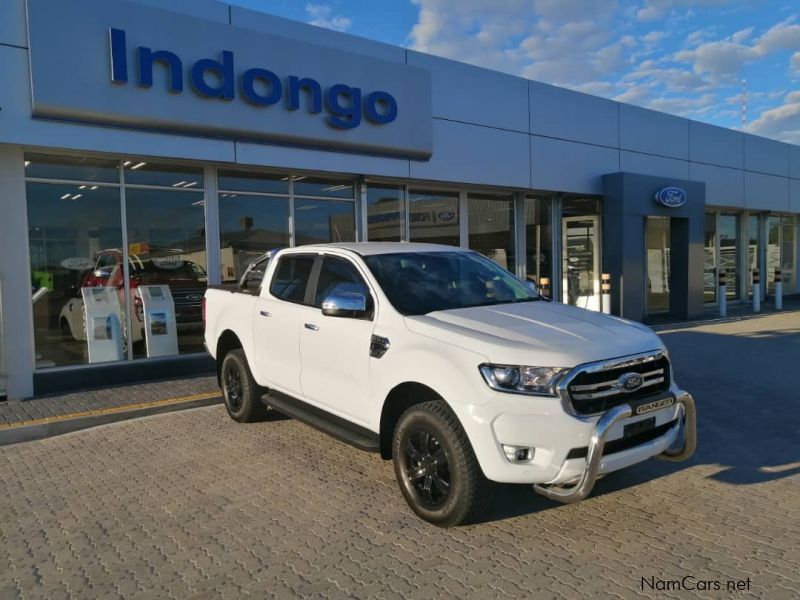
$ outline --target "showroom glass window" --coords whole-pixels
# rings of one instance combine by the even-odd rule
[[[526,277],[541,287],[543,278],[548,286],[552,286],[553,266],[553,258],[552,249],[553,245],[552,230],[552,199],[545,197],[534,197],[530,196],[525,198],[526,260]]]
[[[301,245],[319,243],[344,242],[355,241],[355,181],[342,179],[327,179],[303,176],[291,176],[291,191],[293,203],[294,245]]]
[[[218,175],[218,186],[221,260],[221,276],[223,282],[237,282],[249,264],[258,256],[271,250],[290,246],[290,177],[286,175],[219,170]]]
[[[717,216],[716,212],[706,212],[705,217],[704,252],[704,303],[715,303],[717,300],[717,271],[716,266],[717,262],[716,245],[716,226]]]
[[[404,186],[399,185],[383,186],[369,184],[367,188],[367,241],[390,241],[395,242],[402,240],[405,223],[403,216],[404,212]]]
[[[417,190],[411,189],[409,193],[409,219],[410,241],[442,244],[456,246],[460,246],[459,213],[459,192]]]
[[[124,293],[111,285],[111,272],[121,260],[123,244],[118,161],[28,154],[25,158],[27,207],[36,366],[40,368],[122,360],[124,356],[122,333],[124,329],[126,300]],[[84,297],[94,290],[103,295],[109,309],[105,313],[97,311],[87,327],[84,308]]]
[[[144,311],[144,298],[139,286],[168,286],[172,297],[177,331],[157,332],[153,324],[150,339],[155,348],[157,335],[166,336],[177,335],[179,353],[203,352],[202,299],[207,286],[205,228],[205,200],[202,168],[160,164],[127,159],[123,164],[129,257],[128,266],[130,281],[129,292],[131,305],[132,349],[134,358],[161,355],[149,348]],[[112,272],[113,285],[122,286],[124,281],[122,264]]]
[[[775,269],[780,269],[782,274],[783,290],[784,294],[794,293],[795,287],[794,275],[795,263],[795,218],[791,216],[770,215],[767,221],[768,225],[767,230],[768,234],[767,253],[767,294],[775,294]]]
[[[499,195],[495,194],[471,193],[467,197],[468,215],[468,226],[469,248],[478,251],[511,272],[515,272],[516,266],[516,257],[514,245],[514,197],[510,194]]]

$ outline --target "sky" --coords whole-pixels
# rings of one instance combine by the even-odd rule
[[[233,4],[529,78],[730,128],[742,129],[742,97],[746,86],[746,131],[800,145],[800,0],[321,0],[307,3],[300,0],[228,0]]]

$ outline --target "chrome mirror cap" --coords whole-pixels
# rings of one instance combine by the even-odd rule
[[[334,291],[324,299],[321,307],[323,315],[328,316],[357,318],[366,314],[366,297],[362,294],[354,292]]]

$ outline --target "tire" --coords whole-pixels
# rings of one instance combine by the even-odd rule
[[[393,435],[392,453],[396,477],[403,496],[410,507],[419,517],[437,526],[448,527],[476,520],[483,512],[491,499],[492,485],[483,474],[466,433],[455,415],[443,400],[435,400],[415,405],[401,415]]]
[[[65,318],[61,318],[60,323],[60,329],[63,336],[67,337],[72,340],[76,339],[75,338],[72,333],[71,328],[67,319]]]
[[[220,384],[222,389],[225,407],[230,417],[235,421],[242,423],[255,422],[263,419],[268,410],[260,398],[266,391],[255,382],[248,364],[245,353],[242,349],[235,349],[227,353],[223,360],[220,372]]]

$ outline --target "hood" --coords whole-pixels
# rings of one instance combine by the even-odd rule
[[[439,311],[422,316],[406,317],[407,326],[412,332],[432,337],[486,356],[487,360],[495,363],[563,367],[571,367],[584,363],[662,349],[664,344],[650,329],[641,324],[596,312],[554,302],[537,301],[520,303]]]

